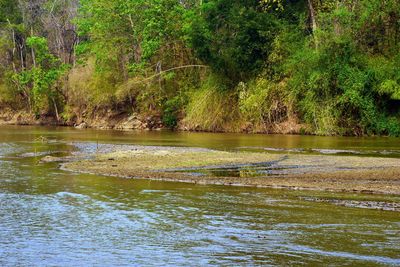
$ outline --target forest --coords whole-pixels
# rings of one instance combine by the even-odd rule
[[[377,135],[400,136],[400,0],[0,0],[0,110],[26,111],[38,118],[42,116],[51,116],[61,123],[78,123],[86,118],[111,113],[127,116],[138,114],[144,118],[159,118],[165,128],[220,132],[287,133],[329,135]]]

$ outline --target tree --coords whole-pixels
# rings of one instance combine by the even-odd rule
[[[60,119],[57,99],[59,96],[58,82],[67,69],[67,65],[62,64],[59,59],[49,52],[47,40],[45,38],[34,36],[27,39],[27,46],[34,51],[35,65],[15,75],[14,78],[20,89],[24,91],[29,97],[29,105],[33,112],[38,115],[43,110],[47,110],[53,108],[58,121]]]
[[[190,39],[190,43],[198,57],[204,62],[212,67],[214,71],[228,78],[229,82],[234,84],[240,81],[246,80],[257,73],[262,67],[271,49],[271,45],[279,29],[281,23],[273,12],[264,12],[256,1],[237,1],[218,0],[214,1],[206,1],[200,6],[200,10],[191,17],[191,25],[189,33]]]

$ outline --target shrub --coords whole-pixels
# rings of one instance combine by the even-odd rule
[[[237,103],[237,94],[227,89],[218,82],[218,77],[212,76],[205,81],[200,89],[194,90],[189,94],[189,101],[186,107],[186,116],[183,122],[190,127],[188,128],[208,131],[218,131],[229,130],[233,131],[237,130],[240,122],[240,116]]]

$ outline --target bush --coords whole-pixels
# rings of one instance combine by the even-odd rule
[[[226,89],[227,88],[220,84],[218,77],[212,76],[205,81],[200,89],[192,91],[189,95],[189,102],[185,109],[186,115],[184,122],[189,128],[198,130],[213,131],[213,132],[227,130],[233,131],[238,130],[240,122],[240,116],[238,108],[238,102],[236,93]]]
[[[284,86],[284,83],[275,83],[263,78],[259,78],[246,84],[242,83],[238,86],[239,96],[239,105],[240,111],[244,119],[252,123],[255,131],[264,131],[273,124],[280,123],[287,120],[290,108],[288,106],[288,100]]]
[[[68,85],[66,93],[68,97],[68,101],[69,105],[82,109],[88,108],[92,110],[98,108],[107,108],[112,107],[115,101],[116,84],[112,73],[106,71],[98,72],[96,71],[93,59],[90,59],[86,64],[75,67],[69,74],[68,79]]]
[[[163,117],[162,115],[163,124],[167,127],[172,129],[176,127],[180,118],[179,114],[183,107],[183,103],[184,101],[182,97],[183,96],[176,96],[173,98],[165,101],[163,105]]]

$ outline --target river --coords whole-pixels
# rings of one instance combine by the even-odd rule
[[[130,132],[79,130],[68,128],[22,127],[3,126],[0,130],[0,266],[185,266],[296,265],[400,266],[400,213],[396,212],[337,205],[324,201],[309,201],[310,198],[368,200],[375,201],[388,200],[400,203],[400,196],[363,195],[216,186],[205,186],[144,180],[132,180],[71,173],[59,170],[57,163],[39,163],[40,158],[46,155],[67,155],[81,147],[94,147],[100,143],[203,147],[226,150],[248,149],[268,152],[281,151],[288,153],[359,154],[400,157],[400,140],[389,138],[353,138],[294,136],[153,132]],[[82,143],[87,146],[75,146]]]

